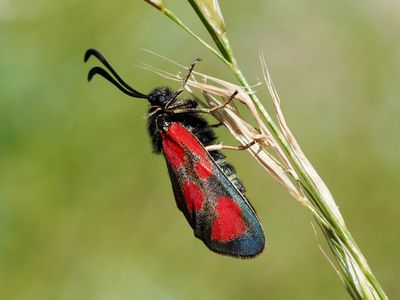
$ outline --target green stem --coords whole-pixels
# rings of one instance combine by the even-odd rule
[[[199,42],[208,49],[215,55],[223,62],[228,66],[230,66],[229,60],[228,62],[223,55],[222,55],[197,35],[184,24],[173,12],[166,8],[163,8],[162,11],[164,14],[177,24]]]
[[[321,214],[317,215],[320,224],[326,233],[332,230],[332,239],[339,239],[337,243],[344,245],[348,250],[342,249],[349,253],[370,284],[381,299],[388,299],[385,293],[377,280],[373,274],[360,250],[342,220],[342,217],[339,211],[333,212],[328,202],[324,198],[312,178],[308,173],[306,169],[279,127],[275,123],[258,98],[252,91],[251,87],[242,73],[235,59],[228,40],[225,35],[219,35],[208,22],[199,9],[194,0],[188,0],[191,5],[203,23],[213,39],[221,53],[217,51],[194,33],[174,14],[164,6],[155,6],[167,16],[218,57],[222,62],[226,64],[238,80],[246,90],[259,111],[264,118],[273,135],[292,162],[301,179],[303,185],[306,189],[308,195],[311,199],[313,204],[320,209],[325,222],[320,221]],[[365,285],[360,284],[363,290],[362,297],[372,293],[364,291]],[[354,290],[357,285],[351,281],[350,284]],[[306,205],[315,216],[315,211]]]

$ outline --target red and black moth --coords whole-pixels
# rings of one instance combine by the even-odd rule
[[[125,83],[104,57],[96,49],[88,49],[85,54],[85,63],[92,56],[96,57],[106,68],[110,73],[98,66],[92,68],[87,75],[89,81],[96,75],[102,76],[113,84],[124,93],[132,97],[145,99],[149,102],[148,121],[148,130],[154,153],[163,153],[165,158],[177,206],[182,211],[192,228],[196,237],[202,240],[209,249],[221,254],[242,258],[252,258],[263,251],[265,243],[263,230],[255,211],[244,195],[245,189],[236,176],[234,168],[226,162],[224,154],[216,150],[208,152],[205,147],[216,144],[215,134],[205,119],[198,114],[211,111],[197,107],[198,103],[191,99],[182,99],[178,97],[183,91],[183,87],[175,92],[166,87],[156,88],[147,95],[140,93]],[[188,79],[195,63],[190,66],[184,85]]]

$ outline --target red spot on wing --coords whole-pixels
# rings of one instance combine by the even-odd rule
[[[162,139],[164,153],[168,161],[173,169],[176,170],[184,163],[185,153],[181,146],[176,142],[168,137],[168,136],[164,135]]]
[[[190,151],[193,152],[203,159],[207,159],[207,153],[203,146],[200,143],[190,131],[180,124],[176,122],[173,122],[169,128],[168,133],[173,139],[178,140],[183,145]]]
[[[201,189],[197,186],[191,182],[185,182],[183,186],[183,194],[187,207],[190,212],[194,211],[196,212],[200,210],[203,204],[204,200],[204,195]]]
[[[207,160],[202,160],[198,162],[196,162],[195,167],[195,172],[199,177],[199,178],[204,180],[209,178],[212,174],[212,164]]]
[[[211,239],[221,242],[226,242],[231,241],[245,234],[245,225],[242,216],[241,210],[239,206],[235,203],[233,199],[229,198],[222,197],[217,200],[215,208],[216,212],[216,217],[212,226],[212,230]]]

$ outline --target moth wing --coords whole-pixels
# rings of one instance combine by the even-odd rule
[[[210,250],[223,254],[243,258],[253,257],[263,251],[265,242],[264,234],[256,213],[251,205],[228,178],[194,135],[180,123],[173,122],[162,135],[162,145],[167,164],[177,206],[183,213],[194,231],[195,236],[202,240]]]

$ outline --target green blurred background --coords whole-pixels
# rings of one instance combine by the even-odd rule
[[[142,1],[116,1],[112,4],[98,1],[0,0],[0,299],[338,299],[348,299],[348,295],[319,249],[308,212],[298,204],[260,168],[247,153],[227,153],[248,188],[248,196],[260,215],[268,240],[267,250],[256,259],[245,261],[219,256],[209,251],[192,233],[182,214],[176,208],[163,158],[152,154],[145,128],[146,102],[128,98],[102,79],[87,85],[86,75],[90,65],[83,65],[83,52],[90,47],[100,48],[130,84],[145,93],[159,85],[179,86],[136,66],[141,61],[176,73],[176,68],[142,51],[145,47],[187,65],[196,57],[203,58],[198,71],[234,81],[221,63],[168,19]],[[232,44],[239,61],[249,80],[255,82],[262,76],[257,51],[264,51],[290,125],[303,148],[332,191],[350,228],[376,275],[391,298],[400,295],[399,275],[400,243],[399,227],[400,143],[399,133],[400,33],[400,5],[398,1],[251,0],[247,1],[221,1]],[[197,32],[208,36],[185,0],[166,2]],[[224,143],[233,142],[224,128],[217,131]]]

